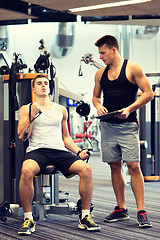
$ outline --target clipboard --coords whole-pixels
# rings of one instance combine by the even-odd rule
[[[103,115],[97,116],[94,117],[101,120],[107,120],[115,116],[116,115],[120,115],[121,113],[121,111],[117,110],[118,111],[114,111]]]

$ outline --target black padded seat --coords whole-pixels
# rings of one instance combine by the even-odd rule
[[[40,173],[36,174],[36,176],[40,176],[41,174],[45,175],[49,175],[59,173],[59,172],[56,167],[55,165],[48,165],[45,170]]]
[[[57,168],[55,167],[57,166],[52,165],[48,165],[44,171],[43,170],[42,174],[46,174],[46,175],[50,174],[54,174],[58,172]]]

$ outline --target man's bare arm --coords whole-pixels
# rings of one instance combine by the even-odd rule
[[[103,106],[102,105],[100,100],[101,94],[102,88],[101,90],[100,81],[101,77],[105,69],[105,67],[101,69],[96,72],[95,79],[95,84],[93,92],[93,96],[92,101],[94,106],[96,107],[97,111],[97,115],[102,115],[108,113],[108,110]]]
[[[32,121],[30,124],[29,115],[29,105],[25,105],[21,107],[19,113],[18,131],[18,135],[21,140],[24,141],[31,135],[32,129],[34,122]],[[33,120],[36,115],[38,113],[40,109],[37,103],[33,103],[31,107],[31,120]],[[24,135],[26,133],[27,135],[24,139]]]

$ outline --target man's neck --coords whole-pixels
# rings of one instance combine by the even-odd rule
[[[124,60],[121,56],[118,55],[110,65],[109,68],[112,69],[116,69],[122,65]]]
[[[51,101],[50,101],[49,97],[41,98],[43,97],[40,98],[36,96],[36,100],[35,100],[40,106],[44,107],[50,105]]]

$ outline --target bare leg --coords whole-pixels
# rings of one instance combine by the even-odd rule
[[[117,202],[117,204],[120,208],[124,208],[124,209],[126,208],[125,203],[125,192],[124,194],[125,189],[125,185],[122,174],[121,170],[122,166],[122,162],[118,161],[120,162],[112,163],[110,164],[111,172],[112,185],[114,190]]]
[[[77,160],[79,161],[74,162],[71,166],[69,170],[74,173],[76,173],[80,176],[79,187],[79,193],[81,197],[82,207],[82,209],[90,209],[90,206],[92,198],[93,185],[92,174],[91,168],[89,164],[88,164],[83,161]]]
[[[132,190],[134,194],[136,200],[137,206],[137,211],[142,210],[144,210],[144,182],[142,173],[140,168],[140,164],[136,162],[132,163],[127,163],[128,168],[131,175],[131,184]]]
[[[27,160],[23,163],[22,170],[19,186],[19,190],[21,202],[24,212],[31,212],[32,210],[32,202],[34,194],[33,179],[34,175],[40,171],[40,169],[38,165],[35,161],[31,160]]]
[[[90,208],[92,196],[93,184],[92,179],[92,175],[91,166],[83,161],[82,160],[78,160],[72,164],[70,168],[70,171],[78,174],[80,178],[79,185],[79,193],[81,197],[82,209],[82,211],[80,215],[78,216],[82,219],[80,220],[79,221],[78,228],[82,229],[86,229],[90,231],[98,231],[101,229],[99,225],[98,225],[91,219],[90,212]]]

